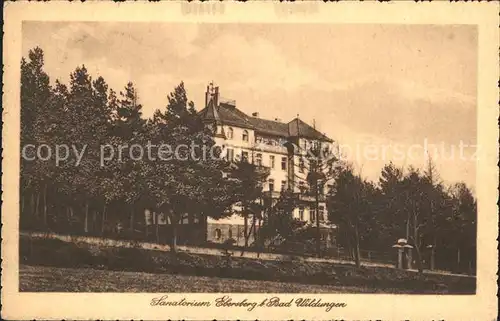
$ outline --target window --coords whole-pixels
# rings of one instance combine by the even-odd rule
[[[216,240],[220,240],[222,238],[222,234],[221,230],[217,228],[218,229],[215,229],[214,233],[214,237]]]
[[[325,184],[324,182],[320,182],[318,187],[319,189],[319,193],[320,195],[324,195],[325,193]]]
[[[318,218],[320,221],[324,221],[324,208],[323,206],[319,206],[318,217]]]
[[[234,133],[233,128],[229,127],[227,133],[227,138],[229,139],[233,139],[233,137]]]
[[[271,154],[270,159],[270,167],[273,168],[275,167],[275,156],[272,156]]]
[[[232,228],[230,225],[228,232],[228,238],[232,238],[233,234],[232,236]]]
[[[305,165],[304,160],[301,156],[300,158],[299,161],[299,171],[300,173],[304,173]]]
[[[299,184],[299,189],[301,193],[304,193],[305,191],[304,181],[300,181]]]
[[[248,162],[248,152],[244,151],[242,153],[242,161],[247,162]]]
[[[285,191],[286,187],[286,182],[287,181],[283,180],[281,182],[281,191]]]
[[[282,170],[286,170],[287,168],[287,157],[282,157],[281,164],[281,166]]]
[[[315,210],[311,208],[310,211],[310,216],[311,222],[315,222],[315,215],[316,217],[315,212]]]
[[[273,192],[274,190],[274,179],[269,179],[269,191]]]
[[[304,209],[305,208],[301,207],[299,209],[299,218],[302,222],[304,219]]]
[[[312,160],[311,158],[310,163],[310,172],[315,172],[316,170],[316,160]]]
[[[226,159],[229,161],[233,161],[234,159],[234,151],[233,149],[229,149],[228,147],[226,155]]]
[[[249,135],[247,130],[244,130],[242,136],[242,140],[248,142],[249,140]]]
[[[262,166],[262,154],[258,153],[257,155],[256,153],[255,164],[255,165],[260,166]]]

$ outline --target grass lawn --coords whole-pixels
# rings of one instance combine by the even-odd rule
[[[309,262],[298,259],[272,261],[238,257],[224,257],[215,255],[197,254],[181,252],[175,253],[141,248],[104,246],[93,244],[69,242],[47,239],[20,239],[20,291],[61,292],[216,292],[319,293],[396,293],[419,294],[475,294],[475,278],[449,275],[428,274],[420,275],[415,272],[382,267],[356,267],[351,265],[322,262]]]
[[[84,268],[62,268],[38,266],[20,265],[20,292],[147,292],[154,293],[185,292],[266,293],[347,293],[373,292],[376,290],[365,287],[351,286],[317,285],[313,285],[267,281],[262,281],[220,278],[215,277],[190,276],[167,274],[156,274],[140,272],[123,272]]]

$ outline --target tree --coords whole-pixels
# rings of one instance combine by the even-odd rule
[[[41,48],[37,47],[29,51],[28,60],[24,58],[21,61],[21,135],[20,140],[22,149],[30,144],[36,145],[44,135],[44,120],[49,118],[53,119],[48,107],[52,96],[49,77],[43,69],[44,63],[44,54]],[[40,197],[40,188],[48,179],[50,172],[41,168],[47,164],[42,162],[37,158],[33,161],[21,157],[21,224],[31,221],[38,220]],[[31,195],[30,210],[31,218],[25,217],[28,213],[25,209],[25,194]],[[44,212],[43,220],[46,224],[46,212]],[[33,157],[37,155],[25,155],[29,157]]]
[[[455,248],[456,258],[456,264],[453,268],[458,270],[463,269],[463,262],[469,262],[468,268],[471,270],[476,267],[477,230],[477,202],[471,190],[467,187],[465,183],[455,183],[450,189],[452,205],[452,214],[446,219],[449,224],[449,229],[445,235],[447,244]]]
[[[142,117],[142,106],[139,102],[139,98],[137,90],[132,82],[128,82],[123,92],[120,92],[120,99],[118,100],[114,91],[111,91],[110,96],[110,108],[113,108],[112,112],[113,124],[113,130],[116,136],[120,137],[125,141],[130,141],[136,136],[144,131],[144,126],[146,122]]]
[[[346,235],[345,241],[347,246],[353,254],[357,268],[361,265],[360,245],[364,236],[368,234],[369,229],[374,226],[372,211],[373,211],[373,201],[376,196],[376,188],[373,183],[367,181],[355,174],[351,166],[348,166],[340,170],[333,184],[333,191],[328,197],[328,203],[330,220],[338,223],[341,230],[345,231]]]
[[[239,213],[244,219],[244,237],[245,239],[244,248],[248,248],[249,244],[249,238],[253,229],[255,236],[256,222],[257,218],[261,219],[264,208],[263,203],[258,201],[262,200],[263,192],[263,185],[270,173],[269,169],[262,166],[258,166],[251,163],[246,160],[241,160],[234,163],[233,169],[229,172],[229,176],[233,181],[237,187],[234,192],[236,203],[239,209]],[[250,215],[252,218],[252,224],[249,230],[248,221]],[[244,251],[243,249],[242,254],[243,256]]]
[[[68,160],[64,169],[67,191],[76,203],[83,205],[84,210],[83,217],[83,231],[88,234],[96,227],[96,208],[91,208],[91,204],[96,204],[102,202],[102,191],[100,187],[101,178],[104,173],[100,165],[100,147],[109,140],[109,126],[110,116],[107,101],[107,85],[101,76],[93,82],[85,66],[76,68],[70,77],[70,85],[67,108],[67,120],[68,132],[65,138],[71,143],[72,147],[84,152],[79,164],[75,157]],[[94,214],[92,225],[89,219],[92,210]]]
[[[407,174],[404,178],[402,184],[404,199],[404,209],[408,214],[408,223],[409,233],[408,240],[415,250],[417,266],[419,273],[423,273],[423,250],[425,245],[429,243],[429,236],[433,225],[432,206],[433,188],[426,176],[417,169],[410,167]]]
[[[153,197],[156,209],[166,214],[169,220],[171,229],[171,251],[176,252],[178,225],[183,219],[198,216],[211,216],[218,218],[229,215],[229,208],[234,202],[234,193],[235,185],[224,173],[228,171],[228,163],[219,157],[220,150],[215,149],[211,131],[205,127],[195,112],[193,104],[189,102],[182,82],[168,97],[169,103],[165,112],[157,111],[150,123],[150,136],[157,145],[164,144],[168,145],[171,152],[168,161],[149,161],[146,165],[143,178],[147,181],[147,185],[150,193]],[[208,159],[209,151],[214,151]]]
[[[326,158],[325,151],[322,145],[321,141],[316,141],[307,152],[306,160],[308,161],[310,170],[307,172],[306,180],[308,187],[305,191],[308,194],[314,197],[316,220],[316,253],[319,258],[321,255],[321,247],[322,237],[320,223],[320,210],[319,203],[324,194],[324,189],[327,182],[336,177],[342,166],[339,159],[335,155],[331,154]]]
[[[427,199],[429,203],[428,216],[429,222],[427,227],[428,233],[427,247],[431,249],[430,258],[430,269],[434,271],[435,265],[435,255],[440,227],[444,222],[442,218],[448,214],[446,212],[449,208],[449,203],[448,198],[441,183],[439,175],[434,165],[430,156],[429,156],[426,170],[424,174],[427,189],[426,192]]]
[[[109,107],[112,115],[111,128],[112,133],[115,140],[115,150],[119,145],[126,147],[124,154],[119,151],[117,159],[113,161],[118,163],[118,168],[119,174],[115,176],[120,182],[122,189],[122,200],[125,206],[123,212],[126,213],[130,235],[133,236],[135,232],[136,210],[144,208],[142,205],[147,188],[144,183],[142,170],[145,161],[144,157],[150,157],[144,153],[144,149],[147,143],[148,137],[146,125],[146,120],[142,118],[142,106],[139,102],[137,90],[132,82],[128,82],[123,91],[120,91],[119,100],[113,90],[110,94],[110,100]]]
[[[275,204],[268,208],[266,218],[263,225],[259,231],[259,243],[264,246],[283,249],[287,251],[291,249],[297,250],[297,247],[303,246],[302,253],[306,252],[305,248],[307,244],[305,244],[308,240],[301,237],[300,232],[306,225],[306,223],[297,219],[293,218],[292,212],[298,206],[298,199],[291,190],[283,190],[280,195]]]
[[[444,239],[449,229],[448,219],[452,214],[452,200],[442,184],[439,181],[439,176],[430,159],[427,168],[423,173],[414,168],[410,167],[402,182],[403,208],[408,214],[408,220],[407,224],[409,232],[408,239],[410,243],[414,248],[416,256],[416,261],[419,274],[423,272],[424,266],[425,252],[430,248],[430,268],[433,269],[435,264],[435,251],[444,245]],[[451,239],[455,239],[459,237],[456,233]]]
[[[409,236],[409,221],[407,214],[404,210],[404,198],[402,192],[403,169],[397,167],[391,162],[382,168],[378,184],[380,191],[379,197],[376,203],[377,207],[376,214],[378,223],[377,230],[379,232],[376,238],[378,241],[373,245],[378,245],[380,250],[386,250],[392,246],[398,239],[404,236],[407,240]]]

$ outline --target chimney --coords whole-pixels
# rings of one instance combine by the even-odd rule
[[[259,113],[258,112],[254,112],[253,111],[252,116],[258,118],[259,117]]]
[[[206,90],[205,97],[205,107],[208,107],[208,103],[210,99],[210,88],[208,85]]]
[[[218,86],[216,87],[215,88],[213,97],[214,101],[214,105],[215,107],[219,107],[219,87]]]
[[[214,104],[214,106],[218,107],[219,103],[219,87],[214,87],[212,82],[211,81],[207,87],[207,88],[205,96],[205,107],[207,107],[210,101],[213,100]]]

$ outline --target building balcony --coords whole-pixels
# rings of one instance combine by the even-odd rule
[[[315,202],[316,200],[315,196],[298,192],[292,194],[295,199],[302,202]],[[271,198],[275,199],[280,197],[282,192],[278,191],[264,191],[263,194],[264,194],[264,198]],[[319,195],[319,202],[322,203],[326,201],[326,199],[325,195]]]
[[[281,192],[279,191],[264,191],[263,194],[264,198],[279,198],[281,194]]]
[[[287,154],[288,152],[287,148],[285,146],[281,145],[273,145],[262,143],[255,143],[255,145],[251,148],[256,151],[283,154]]]
[[[302,193],[294,193],[294,194],[297,198],[299,201],[308,202],[314,202],[316,201],[316,197],[313,195],[306,194]],[[325,202],[326,200],[325,196],[320,194],[318,198],[320,203]]]

